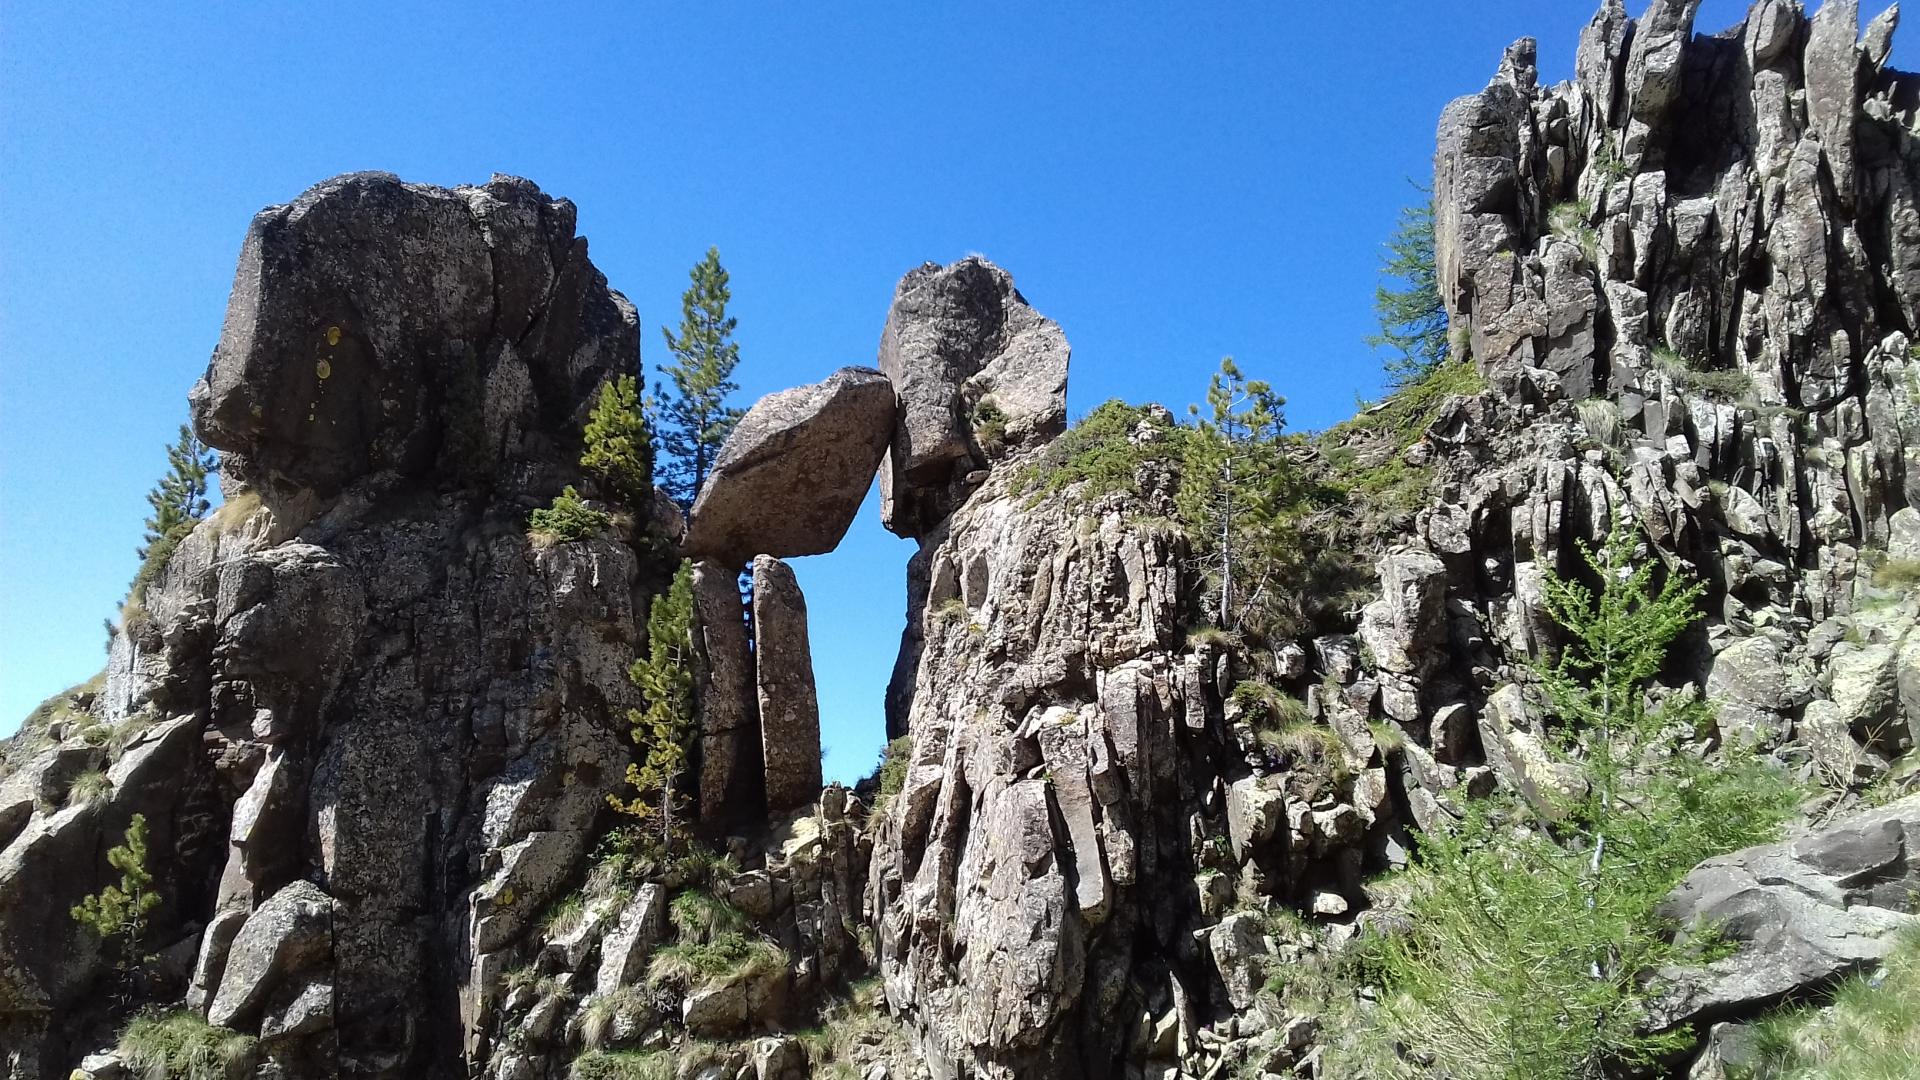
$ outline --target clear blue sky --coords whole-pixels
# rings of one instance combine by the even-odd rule
[[[1511,39],[1537,36],[1546,79],[1569,78],[1578,31],[1598,4],[1536,0],[1314,4],[759,3],[558,5],[369,3],[108,4],[9,0],[0,8],[0,659],[0,734],[45,696],[94,673],[104,659],[102,625],[131,578],[147,490],[218,334],[239,243],[251,214],[337,172],[374,168],[446,186],[515,172],[576,201],[595,261],[640,310],[650,378],[690,264],[712,244],[732,272],[743,400],[872,360],[894,281],[915,264],[981,252],[1010,270],[1031,302],[1063,325],[1074,347],[1070,406],[1075,415],[1112,396],[1185,405],[1226,353],[1288,394],[1294,427],[1326,426],[1379,386],[1379,362],[1364,347],[1380,245],[1431,159],[1433,126],[1446,100],[1484,85]],[[881,699],[903,620],[903,567],[911,545],[884,533],[870,504],[839,553],[803,561],[832,777],[863,774],[882,740]],[[1709,0],[1698,25],[1709,32],[1737,22],[1745,5]]]

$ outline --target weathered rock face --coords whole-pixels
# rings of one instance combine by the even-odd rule
[[[752,571],[756,678],[767,809],[775,815],[783,815],[815,801],[821,791],[821,754],[819,712],[810,651],[806,603],[790,566],[764,555],[755,558]]]
[[[1069,349],[1060,327],[1034,310],[1014,287],[1010,274],[974,255],[944,268],[931,262],[909,273],[899,282],[881,339],[878,364],[898,393],[900,411],[886,466],[881,473],[883,522],[898,535],[924,536],[961,502],[975,482],[969,476],[1009,450],[1044,442],[1064,430]]]
[[[1702,863],[1678,886],[1662,907],[1662,914],[1687,930],[1708,929],[1734,949],[1704,968],[1665,973],[1667,992],[1655,1011],[1653,1021],[1661,1027],[1751,1015],[1791,993],[1824,987],[1839,977],[1871,966],[1886,957],[1898,932],[1920,923],[1920,796],[1912,796],[1882,808],[1860,812],[1794,841],[1746,849]]]
[[[201,438],[223,451],[227,507],[185,540],[115,640],[102,712],[128,729],[164,719],[116,758],[111,792],[96,804],[33,817],[0,855],[0,1016],[23,1077],[63,1075],[93,1043],[91,989],[101,969],[66,908],[109,879],[103,856],[136,810],[148,816],[165,905],[153,920],[155,945],[184,949],[187,1001],[221,1023],[270,1037],[286,1075],[461,1076],[487,1045],[502,950],[520,937],[577,868],[630,753],[619,724],[635,695],[624,668],[640,650],[639,619],[656,569],[617,535],[536,549],[525,534],[526,514],[579,477],[579,426],[601,381],[638,367],[635,314],[589,263],[569,204],[514,178],[448,191],[366,173],[330,181],[257,217],[248,233],[220,345],[192,400]]]
[[[1186,641],[1194,595],[1185,540],[1164,525],[1168,493],[1149,476],[1145,496],[1031,504],[1015,469],[1002,469],[926,540],[914,570],[925,575],[913,616],[922,630],[904,728],[913,741],[904,783],[877,829],[867,903],[877,934],[888,1002],[914,1030],[936,1077],[1111,1076],[1148,1058],[1170,1069],[1204,1026],[1230,1016],[1249,993],[1247,967],[1264,942],[1225,951],[1244,963],[1224,982],[1205,933],[1234,897],[1356,896],[1370,838],[1391,828],[1386,771],[1363,722],[1342,727],[1339,769],[1294,768],[1238,737],[1222,701],[1237,676],[1222,651]]]
[[[821,383],[768,395],[755,404],[728,438],[693,508],[684,549],[690,557],[711,557],[740,564],[759,554],[782,558],[819,554],[833,550],[844,536],[864,498],[894,430],[895,405],[893,385],[872,369],[846,368]]]

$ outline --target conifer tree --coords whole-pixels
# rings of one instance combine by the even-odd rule
[[[145,815],[136,813],[131,818],[122,844],[109,850],[107,861],[122,874],[119,883],[106,885],[100,893],[85,897],[69,911],[72,918],[91,929],[103,940],[117,943],[125,962],[135,961],[146,932],[146,919],[161,902],[153,876],[148,869],[148,830]]]
[[[619,375],[604,383],[584,431],[585,450],[580,462],[583,469],[603,482],[608,492],[633,509],[644,508],[651,497],[653,461],[652,441],[640,408],[637,378],[631,375]]]
[[[1365,339],[1371,347],[1391,349],[1394,354],[1385,362],[1389,379],[1396,387],[1415,382],[1450,358],[1449,325],[1438,287],[1435,251],[1433,203],[1429,200],[1403,209],[1396,230],[1387,243],[1381,274],[1399,285],[1383,283],[1376,287],[1374,309],[1381,330]]]
[[[1292,545],[1285,513],[1299,497],[1296,471],[1285,455],[1283,400],[1265,381],[1248,379],[1229,356],[1211,380],[1208,392],[1209,413],[1190,407],[1197,424],[1184,444],[1181,486],[1175,499],[1179,514],[1204,537],[1215,598],[1214,613],[1222,629],[1238,629],[1274,582]]]
[[[628,676],[641,692],[644,708],[627,711],[631,737],[643,750],[642,762],[628,765],[626,781],[637,793],[629,799],[607,796],[614,808],[638,818],[664,852],[679,840],[686,796],[681,783],[695,729],[693,669],[693,610],[691,562],[682,561],[667,592],[655,598],[648,619],[648,654],[631,665]]]
[[[730,378],[738,362],[738,345],[731,339],[737,321],[725,313],[731,298],[728,273],[720,263],[717,248],[712,248],[690,271],[691,284],[683,295],[683,316],[678,333],[663,327],[666,342],[674,360],[658,368],[671,385],[657,387],[653,402],[659,446],[663,451],[661,487],[685,510],[690,509],[712,467],[720,449],[743,413],[726,405],[727,398],[739,388]]]
[[[203,518],[208,512],[208,473],[217,466],[214,454],[197,439],[187,424],[181,424],[175,444],[167,449],[169,470],[146,496],[153,513],[145,522],[145,535],[136,555],[144,562],[158,545],[165,544]]]

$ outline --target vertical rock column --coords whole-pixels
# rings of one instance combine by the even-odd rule
[[[752,568],[756,674],[767,810],[777,815],[808,805],[818,797],[822,786],[819,713],[810,653],[805,601],[791,568],[778,559],[763,555],[755,557]]]
[[[762,792],[753,671],[736,571],[719,560],[703,559],[695,564],[693,579],[695,615],[700,641],[701,672],[699,705],[701,724],[700,819],[715,826],[747,819],[759,813]]]

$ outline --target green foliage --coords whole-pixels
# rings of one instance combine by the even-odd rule
[[[1519,828],[1491,801],[1472,805],[1458,828],[1422,835],[1416,868],[1407,875],[1406,931],[1379,939],[1371,959],[1386,987],[1380,1016],[1393,1039],[1430,1057],[1435,1071],[1459,1078],[1575,1080],[1645,1063],[1690,1041],[1689,1034],[1647,1035],[1642,973],[1665,964],[1698,959],[1710,942],[1676,943],[1655,911],[1674,884],[1703,858],[1770,839],[1798,802],[1798,791],[1744,746],[1723,746],[1717,761],[1707,763],[1674,744],[1703,705],[1674,695],[1659,707],[1646,704],[1646,692],[1674,641],[1697,616],[1698,586],[1671,579],[1656,588],[1653,559],[1635,559],[1633,536],[1623,525],[1599,548],[1584,552],[1595,586],[1549,576],[1545,605],[1567,633],[1568,646],[1535,669],[1560,730],[1557,751],[1586,774],[1589,789],[1555,830]],[[1387,1075],[1428,1075],[1399,1063]]]
[[[1895,558],[1889,558],[1882,561],[1874,568],[1871,580],[1876,587],[1889,590],[1911,591],[1916,584],[1920,584],[1920,560]]]
[[[133,1074],[155,1080],[224,1080],[255,1058],[257,1040],[227,1029],[211,1026],[194,1010],[183,1009],[165,1013],[145,1013],[135,1017],[120,1034],[116,1051]]]
[[[580,460],[581,467],[602,482],[606,490],[630,508],[645,508],[652,497],[653,444],[640,408],[638,381],[633,375],[618,375],[603,384],[584,431],[585,450]]]
[[[1590,264],[1599,264],[1599,241],[1597,232],[1591,224],[1592,208],[1590,203],[1583,199],[1563,202],[1550,207],[1547,214],[1548,228],[1552,235],[1574,242],[1580,248]]]
[[[1389,348],[1394,354],[1384,364],[1392,384],[1399,386],[1417,382],[1449,358],[1448,320],[1438,287],[1435,257],[1433,204],[1430,200],[1402,209],[1396,230],[1387,243],[1381,271],[1390,282],[1376,286],[1374,308],[1380,332],[1365,339],[1372,348]]]
[[[694,705],[692,563],[683,559],[667,592],[655,598],[648,616],[648,654],[631,665],[628,676],[641,693],[644,709],[629,709],[627,716],[632,740],[643,750],[643,761],[627,767],[626,782],[638,793],[628,800],[609,794],[609,803],[622,812],[636,817],[663,851],[671,851],[680,840],[685,794],[680,785],[695,730]]]
[[[1716,399],[1735,400],[1750,394],[1753,389],[1751,376],[1744,371],[1707,368],[1684,357],[1675,350],[1664,346],[1653,349],[1654,365],[1666,373],[1680,389]]]
[[[136,813],[132,816],[121,845],[111,848],[107,855],[110,865],[121,871],[120,883],[107,885],[97,894],[85,897],[70,910],[71,917],[90,929],[103,940],[117,943],[125,962],[136,960],[146,931],[146,919],[162,901],[155,889],[155,879],[148,869],[148,829],[145,815]]]
[[[590,1050],[596,1051],[603,1046],[621,1018],[636,1018],[646,1016],[652,1009],[652,1004],[642,987],[631,985],[620,985],[608,993],[591,995],[582,1008],[580,1022],[580,1033],[583,1044]]]
[[[1877,975],[1864,973],[1851,976],[1834,989],[1828,1008],[1803,1007],[1786,1010],[1755,1025],[1760,1059],[1749,1076],[1771,1080],[1904,1080],[1913,1076],[1920,1054],[1920,933],[1910,929],[1900,935]]]
[[[1389,519],[1402,516],[1423,505],[1434,476],[1430,467],[1409,464],[1403,455],[1428,432],[1448,402],[1457,396],[1473,396],[1486,390],[1486,384],[1472,360],[1464,359],[1438,364],[1417,379],[1403,385],[1388,399],[1324,433],[1319,441],[1339,486],[1360,497],[1368,513]]]
[[[648,981],[654,985],[671,984],[693,989],[709,989],[734,985],[788,967],[787,955],[773,943],[735,931],[718,934],[711,941],[680,941],[660,948],[648,965]]]
[[[876,791],[871,812],[872,816],[883,816],[894,798],[903,788],[911,760],[913,747],[913,737],[910,733],[889,741],[883,748],[876,772]]]
[[[1145,463],[1176,459],[1186,430],[1169,423],[1154,425],[1159,438],[1134,442],[1135,430],[1153,415],[1149,410],[1112,399],[1096,407],[1051,444],[1038,460],[1022,468],[1015,482],[1023,490],[1054,497],[1073,489],[1083,503],[1113,492],[1138,493],[1138,472]]]
[[[611,518],[607,513],[587,506],[573,486],[569,485],[554,500],[551,507],[536,509],[529,514],[529,527],[535,541],[548,544],[581,540],[593,537],[611,526]]]
[[[573,892],[553,901],[543,915],[539,925],[542,937],[550,940],[566,936],[582,924],[587,914],[586,896],[582,893]]]
[[[1309,490],[1289,455],[1284,432],[1283,399],[1264,381],[1247,379],[1230,357],[1212,378],[1207,395],[1209,414],[1191,406],[1196,422],[1183,441],[1180,484],[1175,500],[1178,516],[1195,542],[1210,589],[1204,607],[1216,625],[1229,630],[1258,629],[1269,595],[1286,587],[1302,546],[1295,523],[1307,507]]]
[[[675,1080],[677,1074],[677,1063],[673,1054],[666,1051],[646,1051],[642,1052],[593,1050],[581,1055],[572,1063],[569,1075],[572,1080]]]
[[[73,777],[66,791],[66,803],[70,806],[87,804],[100,800],[112,791],[112,782],[103,770],[96,768],[86,770]]]
[[[725,402],[739,387],[730,379],[739,359],[737,344],[731,339],[738,320],[728,317],[725,310],[731,298],[728,273],[720,263],[717,249],[712,248],[690,271],[691,284],[682,296],[683,313],[679,334],[663,327],[666,343],[675,360],[659,369],[669,380],[670,392],[658,386],[653,401],[659,444],[666,456],[660,463],[662,488],[686,511],[690,508],[718,456],[719,450],[743,414]]]
[[[135,554],[145,563],[156,545],[187,530],[206,516],[209,509],[208,492],[208,473],[218,466],[214,453],[202,444],[187,425],[181,424],[175,444],[167,449],[168,471],[146,496],[152,512],[145,522],[143,541]]]
[[[746,915],[730,903],[701,888],[688,888],[677,893],[669,904],[669,916],[679,938],[688,941],[709,943],[723,936],[741,934],[747,930],[749,923]]]
[[[980,447],[990,453],[1003,449],[1007,432],[1008,418],[1002,409],[990,398],[983,398],[973,406],[970,412],[970,423]]]
[[[1255,730],[1272,730],[1292,724],[1312,722],[1305,702],[1263,681],[1248,680],[1235,684],[1228,698],[1247,712]]]

